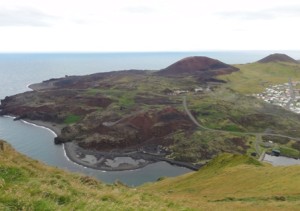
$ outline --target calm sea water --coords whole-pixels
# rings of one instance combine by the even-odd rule
[[[43,81],[51,78],[62,77],[66,75],[81,75],[99,72],[111,71],[129,69],[147,69],[156,70],[164,68],[180,59],[189,56],[206,56],[214,58],[230,64],[245,63],[256,61],[274,52],[260,51],[252,51],[248,52],[191,52],[169,53],[116,53],[76,54],[0,54],[0,100],[7,96],[28,91],[27,85]],[[6,117],[0,117],[0,139],[4,139],[10,143],[20,152],[28,156],[50,165],[65,169],[70,171],[79,172],[96,177],[105,182],[110,183],[119,180],[129,185],[139,185],[146,182],[153,181],[162,176],[175,176],[189,172],[191,171],[185,168],[171,165],[165,162],[160,162],[152,164],[140,169],[130,171],[110,172],[106,172],[85,168],[69,161],[65,156],[62,146],[57,146],[53,144],[54,133],[44,128],[38,127],[19,121],[14,121],[10,118]],[[300,52],[284,52],[296,59],[300,59]]]

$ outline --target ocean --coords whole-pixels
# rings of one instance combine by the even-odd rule
[[[28,85],[52,78],[64,77],[66,75],[82,75],[100,72],[135,69],[159,70],[185,57],[192,56],[205,56],[213,58],[229,64],[238,64],[252,62],[256,61],[274,52],[266,51],[231,51],[229,52],[180,52],[148,53],[59,53],[13,54],[0,54],[0,99],[22,92],[29,91]],[[63,147],[55,145],[53,143],[54,134],[46,128],[40,127],[20,121],[14,121],[9,117],[0,117],[0,139],[6,140],[16,149],[20,152],[32,158],[52,166],[58,167],[68,171],[77,172],[95,177],[109,184],[118,180],[130,186],[134,186],[142,184],[146,182],[154,181],[163,176],[176,176],[192,171],[188,169],[172,165],[165,162],[158,162],[137,170],[113,172],[105,172],[86,168],[69,161],[65,155]],[[288,52],[281,52],[289,55],[296,59],[300,59],[300,52],[292,51]]]

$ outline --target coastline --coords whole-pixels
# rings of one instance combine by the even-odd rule
[[[146,163],[136,165],[124,164],[117,167],[107,166],[105,165],[105,161],[109,159],[110,160],[114,158],[115,156],[118,157],[122,157],[127,156],[129,155],[121,154],[115,154],[96,152],[83,149],[79,147],[79,146],[72,142],[66,142],[68,143],[64,143],[64,147],[66,155],[71,161],[77,164],[86,168],[90,168],[103,171],[103,172],[110,171],[117,171],[136,170],[142,168],[151,163],[155,163],[150,161],[144,162]],[[83,157],[84,158],[88,157],[89,156],[101,157],[99,158],[101,159],[97,159],[98,163],[94,163],[92,160],[88,161],[84,161]]]
[[[166,162],[172,165],[188,168],[192,170],[198,170],[200,166],[187,163],[183,162],[180,162],[165,158],[164,156],[139,151],[129,152],[125,152],[121,150],[120,152],[100,152],[91,150],[87,150],[80,147],[74,142],[70,142],[68,143],[63,143],[63,147],[64,155],[66,159],[74,163],[84,167],[89,168],[105,171],[118,171],[133,170],[142,168],[152,163],[161,162]],[[61,135],[61,131],[66,125],[43,121],[37,120],[31,120],[24,118],[26,119],[18,119],[23,123],[49,130],[52,134],[56,137]],[[55,88],[53,80],[56,79],[52,79],[39,83],[33,83],[26,85],[27,89],[38,92],[47,89],[51,89]]]
[[[99,170],[104,172],[109,171],[120,171],[137,170],[146,166],[153,163],[160,162],[166,162],[172,165],[174,165],[187,168],[195,171],[199,169],[201,166],[173,160],[160,156],[149,154],[150,153],[134,152],[125,153],[119,152],[102,152],[90,150],[83,149],[73,142],[68,142],[63,144],[63,148],[64,154],[67,160],[81,166],[85,168],[89,168]],[[62,129],[66,125],[36,120],[21,119],[19,120],[25,124],[28,124],[33,126],[42,128],[50,131],[56,137],[61,134]],[[4,117],[6,117],[14,119],[14,116],[5,115]],[[120,165],[115,166],[116,163]]]
[[[166,162],[170,164],[190,169],[196,171],[202,166],[198,165],[195,165],[183,162],[173,160],[159,156],[138,152],[131,152],[127,153],[117,152],[102,152],[83,149],[76,144],[72,142],[68,142],[64,144],[65,151],[68,158],[75,163],[79,165],[98,170],[107,171],[119,171],[136,170],[144,167],[150,164],[158,162]],[[118,159],[122,162],[117,166],[113,166],[113,161]]]
[[[24,123],[24,124],[28,124],[33,126],[36,127],[42,128],[47,130],[51,132],[56,137],[61,134],[61,132],[62,128],[66,125],[60,124],[58,124],[50,122],[46,122],[38,120],[37,120],[19,119],[14,121],[20,121]],[[14,120],[16,118],[15,116],[7,115],[3,115],[3,117],[9,118]]]
[[[49,82],[50,81],[46,82],[36,83],[29,84],[26,86],[27,88],[32,90],[33,91],[39,91],[45,89],[50,89],[56,87],[53,84],[53,82]]]
[[[24,122],[26,124],[30,124],[34,126],[43,128],[48,130],[54,134],[55,136],[56,137],[61,134],[61,131],[64,126],[65,128],[65,125],[61,124],[51,123],[53,122],[48,122],[37,120],[20,119],[20,121]]]
[[[65,157],[69,161],[85,168],[89,168],[99,170],[104,172],[109,171],[117,171],[136,170],[144,167],[150,164],[158,162],[167,162],[173,165],[184,167],[193,170],[198,170],[202,166],[197,166],[187,163],[173,160],[162,157],[140,152],[124,153],[97,152],[95,151],[82,149],[73,142],[63,143],[63,148]],[[82,160],[85,156],[90,156],[92,155],[96,157],[101,157],[99,156],[106,157],[103,159],[112,159],[118,157],[132,157],[138,159],[144,159],[146,162],[135,165],[129,165],[125,163],[123,165],[116,167],[111,167],[103,165],[99,165],[87,162]],[[36,120],[20,119],[23,123],[28,124],[48,130],[56,136],[61,134],[61,129],[66,125],[61,125],[49,122],[39,121],[41,120]],[[264,159],[261,161],[263,162],[269,163],[273,165],[275,164],[271,162]],[[13,119],[16,117],[12,116],[6,115],[3,117],[7,117]],[[288,158],[292,159],[293,158],[283,156],[284,158]],[[79,153],[82,156],[78,156]]]

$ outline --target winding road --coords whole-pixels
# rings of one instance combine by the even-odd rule
[[[187,98],[185,95],[183,98],[183,106],[187,114],[193,123],[202,129],[214,132],[227,133],[239,135],[249,135],[256,136],[256,138],[255,149],[257,154],[260,155],[264,154],[264,152],[260,152],[258,144],[261,140],[262,136],[270,136],[286,138],[292,139],[298,141],[300,141],[300,138],[288,136],[286,135],[270,133],[251,132],[241,132],[229,131],[217,129],[212,129],[204,126],[199,123],[192,114],[188,108],[187,103]]]

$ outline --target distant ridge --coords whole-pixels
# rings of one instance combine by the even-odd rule
[[[189,75],[196,75],[200,74],[207,73],[211,75],[215,75],[228,74],[235,71],[238,71],[239,69],[232,66],[224,63],[218,60],[207,57],[197,56],[193,56],[195,57],[188,57],[178,61],[164,69],[161,70],[157,73],[160,75],[172,76]]]
[[[276,54],[272,54],[258,61],[259,63],[263,63],[278,62],[283,62],[294,63],[298,63],[300,62],[292,58],[285,54],[274,53]]]

